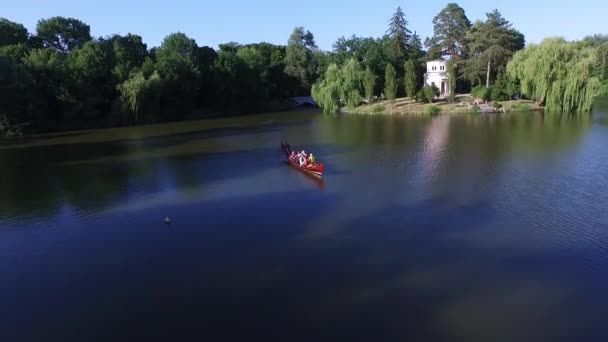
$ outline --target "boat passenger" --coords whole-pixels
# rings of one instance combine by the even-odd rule
[[[305,151],[303,151],[300,153],[299,160],[299,165],[302,167],[306,165],[307,158],[306,155]]]
[[[315,163],[315,156],[314,158],[313,153],[310,153],[310,154],[308,158],[308,163],[312,165]]]

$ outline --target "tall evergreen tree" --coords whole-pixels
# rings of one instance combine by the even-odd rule
[[[467,48],[467,34],[471,26],[471,24],[465,13],[464,9],[457,4],[453,3],[449,3],[440,13],[435,16],[433,20],[434,36],[426,40],[425,45],[430,49],[435,49],[434,53],[438,54],[438,57],[448,57],[455,60],[462,60],[466,58]]]
[[[395,65],[402,65],[409,53],[409,44],[411,33],[407,26],[408,24],[404,13],[399,6],[389,21],[389,28],[386,32],[391,41],[391,56]]]
[[[416,62],[420,62],[424,55],[424,53],[422,43],[419,36],[415,31],[411,38],[410,43],[409,59],[412,59],[416,61]]]
[[[522,49],[525,44],[524,36],[518,31],[512,28],[511,23],[504,18],[498,10],[486,13],[487,18],[485,22],[478,21],[473,25],[468,35],[468,39],[470,43],[471,56],[467,62],[466,71],[467,77],[473,81],[480,82],[484,77],[480,72],[485,69],[485,75],[486,87],[490,86],[492,76],[504,70],[509,59],[516,51]]]

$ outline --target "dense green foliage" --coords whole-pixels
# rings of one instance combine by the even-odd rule
[[[364,87],[365,99],[367,103],[371,103],[373,98],[374,91],[376,83],[376,77],[370,67],[366,67],[366,68],[363,80]]]
[[[395,69],[392,64],[388,64],[386,68],[385,75],[385,83],[384,92],[386,97],[391,101],[395,101],[397,94],[397,88],[398,86],[396,77],[396,73]]]
[[[337,111],[343,104],[349,108],[353,108],[359,105],[363,99],[362,94],[364,80],[365,76],[357,59],[350,59],[343,67],[333,64],[330,65],[321,81],[313,85],[312,90],[312,95],[314,99],[326,113],[332,113]]]
[[[317,49],[313,34],[297,26],[283,45],[264,43],[242,45],[234,42],[219,45],[217,49],[200,45],[181,31],[167,35],[160,46],[149,49],[140,36],[132,34],[92,38],[89,25],[75,18],[54,17],[37,21],[36,33],[29,33],[23,25],[0,17],[0,110],[6,117],[3,127],[23,127],[35,131],[90,127],[102,127],[176,120],[233,112],[249,112],[287,108],[289,97],[312,95],[324,112],[334,112],[343,107],[353,108],[363,102],[372,103],[383,94],[391,101],[402,95],[433,103],[439,89],[423,86],[426,61],[439,58],[448,59],[450,101],[454,102],[456,92],[469,92],[473,86],[473,95],[486,101],[504,101],[518,94],[530,98],[552,110],[588,111],[597,95],[608,92],[608,35],[594,35],[577,42],[552,39],[524,49],[525,39],[497,10],[487,13],[485,20],[471,24],[463,8],[451,2],[433,18],[433,36],[425,40],[426,52],[420,38],[408,25],[404,11],[399,7],[389,20],[387,32],[381,37],[340,37],[329,52]]]
[[[476,84],[481,84],[484,79],[486,87],[490,87],[492,79],[496,79],[496,75],[504,70],[513,53],[523,48],[525,44],[524,36],[518,31],[512,28],[511,23],[502,17],[499,11],[495,10],[486,14],[487,17],[485,21],[478,21],[473,24],[468,34],[470,57],[467,62],[465,70],[466,77],[472,82]]]
[[[439,114],[441,111],[442,110],[438,107],[434,105],[432,105],[426,108],[426,113],[431,116]]]
[[[234,43],[222,44],[217,51],[211,47],[198,46],[195,40],[182,33],[169,34],[158,48],[149,49],[140,36],[132,34],[92,38],[88,24],[74,18],[55,17],[38,21],[35,35],[28,33],[23,25],[0,18],[0,109],[7,117],[8,122],[20,124],[27,123],[27,130],[40,131],[85,127],[103,127],[137,123],[178,120],[221,112],[249,112],[287,107],[287,98],[309,94],[311,85],[318,78],[319,66],[329,64],[328,55],[317,50],[311,33],[300,28],[295,29],[286,47],[264,43],[244,45]]]
[[[313,53],[317,48],[315,43],[313,34],[309,31],[304,32],[304,27],[297,27],[294,30],[289,39],[286,51],[285,64],[285,72],[289,75],[294,77],[300,81],[300,83],[304,89],[310,89],[316,77],[317,67]]]
[[[447,70],[449,77],[449,88],[450,94],[448,98],[449,102],[454,102],[455,100],[456,93],[457,89],[457,75],[458,77],[457,70],[456,62],[453,58],[447,62]]]
[[[405,85],[406,95],[410,100],[414,99],[417,89],[417,78],[416,63],[411,58],[405,65],[404,70],[405,68]]]
[[[535,100],[539,104],[546,105],[547,110],[558,111],[567,111],[586,112],[591,110],[595,98],[604,91],[601,83],[606,81],[602,73],[602,61],[601,50],[597,47],[590,46],[582,47],[576,43],[568,42],[562,39],[546,39],[540,44],[533,44],[515,54],[507,69],[511,78],[517,80],[520,84],[520,89],[523,94]]]
[[[410,48],[411,31],[407,27],[408,23],[402,10],[399,6],[391,18],[389,23],[389,27],[386,33],[390,40],[390,55],[392,62],[396,65],[402,65],[409,54]]]
[[[432,85],[433,86],[426,86],[422,88],[419,92],[418,96],[420,100],[425,101],[429,102],[427,103],[432,103],[436,97],[440,94],[439,90],[436,86]]]
[[[451,2],[434,17],[433,22],[434,35],[426,40],[425,44],[433,55],[432,58],[448,57],[454,60],[462,60],[466,59],[467,53],[467,42],[466,40],[471,24],[465,13],[464,9],[457,4]]]

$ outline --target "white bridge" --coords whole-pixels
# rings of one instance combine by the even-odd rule
[[[298,106],[308,105],[317,106],[316,102],[314,100],[311,96],[305,96],[301,97],[295,97],[288,99],[289,102],[293,104],[297,107]]]

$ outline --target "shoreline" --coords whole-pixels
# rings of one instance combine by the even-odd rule
[[[544,111],[544,107],[537,105],[534,101],[528,100],[520,100],[498,101],[502,108],[496,109],[491,106],[493,102],[483,103],[478,106],[478,111],[474,110],[475,106],[464,102],[449,103],[445,101],[430,103],[416,102],[412,102],[407,98],[399,98],[392,102],[388,100],[363,105],[353,109],[348,110],[348,113],[372,115],[378,114],[383,115],[419,115],[442,114],[496,114],[512,112],[533,112]],[[437,109],[430,109],[434,107]],[[434,113],[430,112],[437,111]]]

